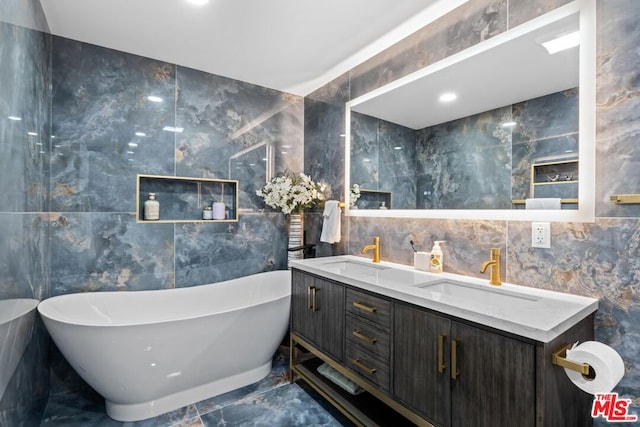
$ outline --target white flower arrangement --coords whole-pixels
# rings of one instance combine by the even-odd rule
[[[350,187],[350,206],[354,206],[361,194],[360,193],[359,184],[355,184]]]
[[[271,179],[263,188],[256,191],[257,195],[263,198],[265,203],[272,208],[277,208],[281,209],[283,213],[288,214],[292,213],[297,214],[301,213],[303,209],[313,207],[320,201],[324,199],[325,185],[313,182],[310,177],[303,173],[295,174],[289,172]]]

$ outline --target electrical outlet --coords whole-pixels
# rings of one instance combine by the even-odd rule
[[[550,222],[532,222],[532,247],[537,248],[550,248]]]

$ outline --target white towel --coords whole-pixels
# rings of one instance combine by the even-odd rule
[[[325,202],[325,206],[323,214],[323,224],[320,241],[329,243],[331,244],[339,242],[341,238],[341,210],[339,206],[339,202],[335,200],[329,200]]]
[[[561,198],[529,198],[525,200],[525,205],[526,209],[532,209],[536,210],[544,209],[557,210],[561,209]]]

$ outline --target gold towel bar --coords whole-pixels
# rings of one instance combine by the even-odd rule
[[[318,203],[319,208],[324,209],[325,205],[325,201],[323,200]],[[346,207],[345,202],[339,202],[339,207],[343,209]]]
[[[619,195],[614,195],[610,196],[610,200],[612,203],[619,204],[636,204],[640,203],[640,194],[621,194]]]
[[[590,365],[586,363],[580,363],[576,362],[566,359],[566,351],[570,346],[570,344],[564,344],[560,349],[552,353],[552,363],[559,366],[582,373],[583,375],[588,376],[592,375],[592,369]]]

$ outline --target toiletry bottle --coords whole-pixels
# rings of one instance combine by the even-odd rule
[[[433,273],[441,273],[443,270],[443,255],[440,244],[446,241],[435,241],[431,253],[431,264],[430,271]]]
[[[150,192],[148,196],[148,200],[144,201],[144,219],[149,221],[154,220],[159,220],[159,212],[160,206],[159,202],[155,197],[155,193]]]

